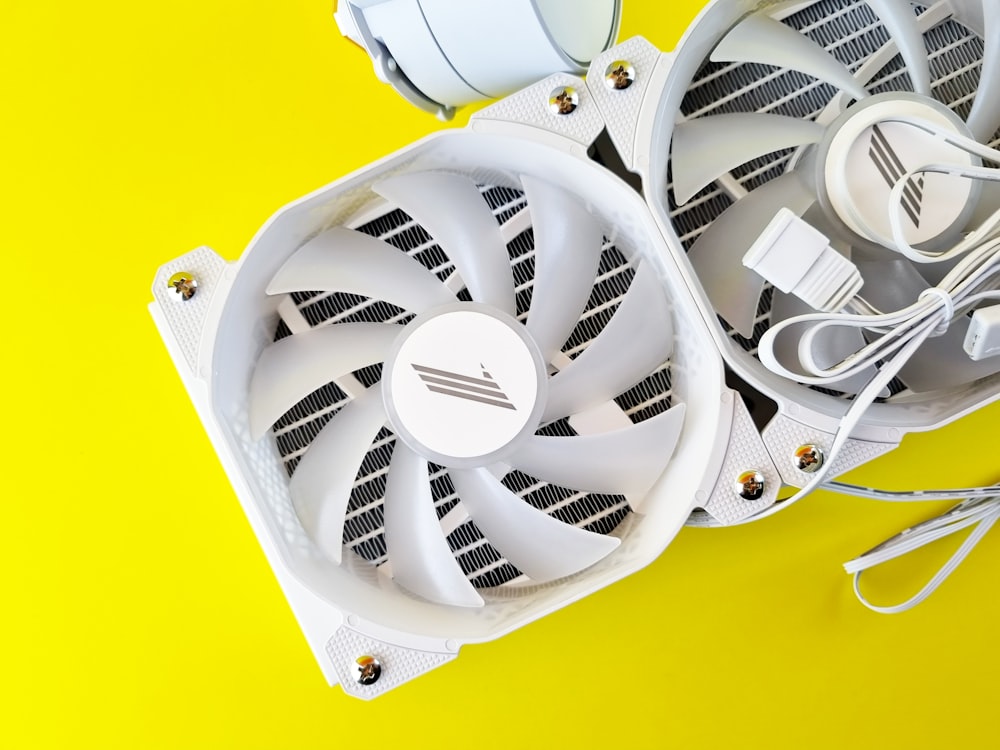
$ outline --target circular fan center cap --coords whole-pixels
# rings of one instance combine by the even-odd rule
[[[922,97],[895,94],[872,97],[855,105],[834,125],[823,167],[827,194],[834,210],[844,223],[860,236],[886,247],[895,247],[889,211],[897,211],[907,244],[926,248],[951,241],[963,230],[975,206],[980,186],[976,181],[945,174],[927,173],[914,175],[907,180],[899,202],[892,206],[892,188],[912,170],[931,164],[947,164],[961,168],[981,165],[980,159],[927,130],[927,126],[952,135],[970,136],[967,127],[955,114],[939,103]]]
[[[441,465],[467,467],[487,464],[502,457],[518,438],[535,432],[545,403],[546,372],[540,353],[524,327],[509,316],[483,304],[461,303],[431,310],[410,322],[396,341],[382,377],[384,402],[393,427],[410,448]]]

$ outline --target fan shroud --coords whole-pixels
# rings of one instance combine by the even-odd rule
[[[714,182],[681,207],[673,200],[671,143],[678,120],[732,112],[769,112],[807,120],[822,114],[828,123],[836,112],[825,111],[840,93],[836,87],[805,73],[763,64],[709,62],[711,53],[733,28],[750,14],[764,12],[792,28],[804,31],[852,71],[874,56],[886,62],[868,88],[871,93],[911,90],[905,66],[889,43],[889,33],[863,0],[757,3],[738,0],[713,0],[693,22],[673,52],[650,57],[650,46],[641,39],[631,40],[597,58],[591,69],[592,88],[612,129],[612,137],[627,167],[640,173],[646,198],[700,305],[728,366],[757,393],[778,404],[778,416],[762,428],[777,461],[796,444],[776,434],[791,432],[804,443],[829,439],[852,402],[844,393],[813,388],[784,379],[767,370],[756,357],[756,345],[770,324],[771,301],[769,288],[760,299],[751,336],[743,337],[719,315],[686,255],[700,235],[734,202],[727,191]],[[888,395],[869,409],[853,435],[871,445],[891,449],[905,433],[937,428],[998,398],[1000,377],[994,375],[960,386],[913,393],[901,379],[894,382]],[[925,32],[935,96],[964,119],[971,106],[984,49],[982,7],[974,2],[954,2],[954,16],[940,3],[926,17],[934,22]],[[807,152],[807,148],[790,148],[747,161],[730,172],[730,183],[750,194],[780,177]],[[602,88],[595,74],[613,59],[626,59],[643,66],[636,74],[645,76],[633,103]],[[784,461],[783,477],[791,484],[800,484],[807,479]]]
[[[187,384],[209,433],[322,666],[332,655],[331,634],[344,631],[410,652],[454,653],[462,644],[494,639],[642,568],[658,556],[687,520],[706,481],[710,489],[729,436],[721,361],[706,328],[670,260],[657,245],[662,241],[643,202],[627,185],[585,158],[577,143],[547,135],[543,144],[532,129],[513,129],[502,123],[494,133],[489,126],[436,134],[286,206],[263,226],[239,261],[224,269],[211,295]],[[621,497],[576,498],[567,503],[566,521],[612,534],[622,542],[614,552],[586,570],[546,584],[520,579],[467,528],[453,533],[481,552],[464,563],[486,603],[478,608],[446,606],[419,598],[377,570],[384,557],[379,537],[377,482],[356,483],[355,523],[346,536],[352,551],[337,566],[324,557],[297,518],[288,489],[290,463],[315,434],[316,426],[295,432],[292,423],[335,408],[341,397],[332,386],[311,395],[278,422],[279,438],[252,439],[249,421],[249,387],[257,360],[264,349],[286,333],[279,309],[289,298],[266,295],[267,285],[296,249],[331,227],[358,227],[380,237],[414,231],[396,209],[372,191],[372,186],[390,176],[432,171],[464,175],[476,183],[500,220],[519,208],[521,177],[532,176],[573,194],[599,222],[606,239],[602,260],[609,279],[604,290],[592,298],[593,321],[578,327],[570,343],[583,351],[626,288],[625,282],[640,261],[653,268],[668,300],[675,338],[669,365],[617,400],[640,421],[661,411],[669,403],[685,405],[684,427],[671,462],[645,497],[629,497],[627,513]],[[302,315],[316,314],[315,322],[342,315],[357,304],[345,298],[318,305],[314,295],[306,293],[290,298]],[[538,505],[560,505],[565,493],[555,487],[537,487]],[[514,260],[532,253],[524,231],[514,237],[509,248]],[[385,470],[377,446],[360,480]],[[444,482],[437,499],[441,516],[455,503]],[[516,493],[529,496],[524,475],[507,482]],[[328,678],[344,682],[343,673],[324,665]],[[378,372],[355,372],[373,383]],[[375,317],[399,314],[383,306]],[[530,295],[530,277],[519,291]],[[180,355],[173,358],[184,375]],[[162,331],[174,324],[159,321]]]

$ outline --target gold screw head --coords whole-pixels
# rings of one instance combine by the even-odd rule
[[[178,272],[171,276],[167,283],[168,287],[174,290],[182,300],[186,301],[192,299],[196,292],[198,287],[198,282],[194,275],[189,272]]]
[[[374,656],[368,655],[363,655],[356,658],[357,674],[357,682],[362,685],[371,685],[375,683],[380,679],[382,672],[382,667],[380,663]]]
[[[755,470],[749,470],[741,473],[735,483],[735,490],[738,496],[747,501],[754,501],[758,500],[763,496],[766,485],[765,477],[759,472]]]
[[[823,451],[819,446],[812,444],[806,444],[799,447],[794,454],[796,465],[799,471],[809,474],[815,473],[822,467],[825,457]]]
[[[557,88],[550,94],[549,101],[549,107],[551,112],[558,115],[568,115],[575,111],[579,103],[579,95],[576,89],[567,86]]]
[[[613,90],[624,90],[630,87],[635,80],[635,70],[630,62],[623,60],[616,60],[608,65],[605,71],[605,82],[608,87]]]

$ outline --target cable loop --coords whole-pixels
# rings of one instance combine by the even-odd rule
[[[935,286],[923,290],[918,296],[918,300],[922,301],[934,297],[940,300],[944,312],[941,321],[935,329],[930,333],[930,337],[935,337],[943,335],[947,332],[956,313],[956,309],[952,296],[945,290]]]

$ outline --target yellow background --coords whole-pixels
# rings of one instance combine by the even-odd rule
[[[334,27],[329,0],[52,3],[4,0],[0,17],[0,167],[2,171],[3,475],[0,746],[114,748],[549,747],[995,747],[999,539],[994,531],[938,594],[911,614],[874,616],[855,602],[839,563],[932,511],[928,506],[904,507],[819,495],[766,522],[727,530],[685,530],[658,562],[639,574],[493,643],[465,648],[458,660],[368,705],[325,685],[182,388],[145,308],[157,266],[201,243],[234,260],[263,221],[280,205],[443,126],[375,81],[369,63]],[[899,487],[987,482],[996,476],[996,406],[933,434],[910,437],[903,448],[854,478]],[[621,38],[639,33],[669,49],[702,3],[627,0]],[[898,598],[915,590],[947,550],[922,554],[869,577],[873,598]]]

